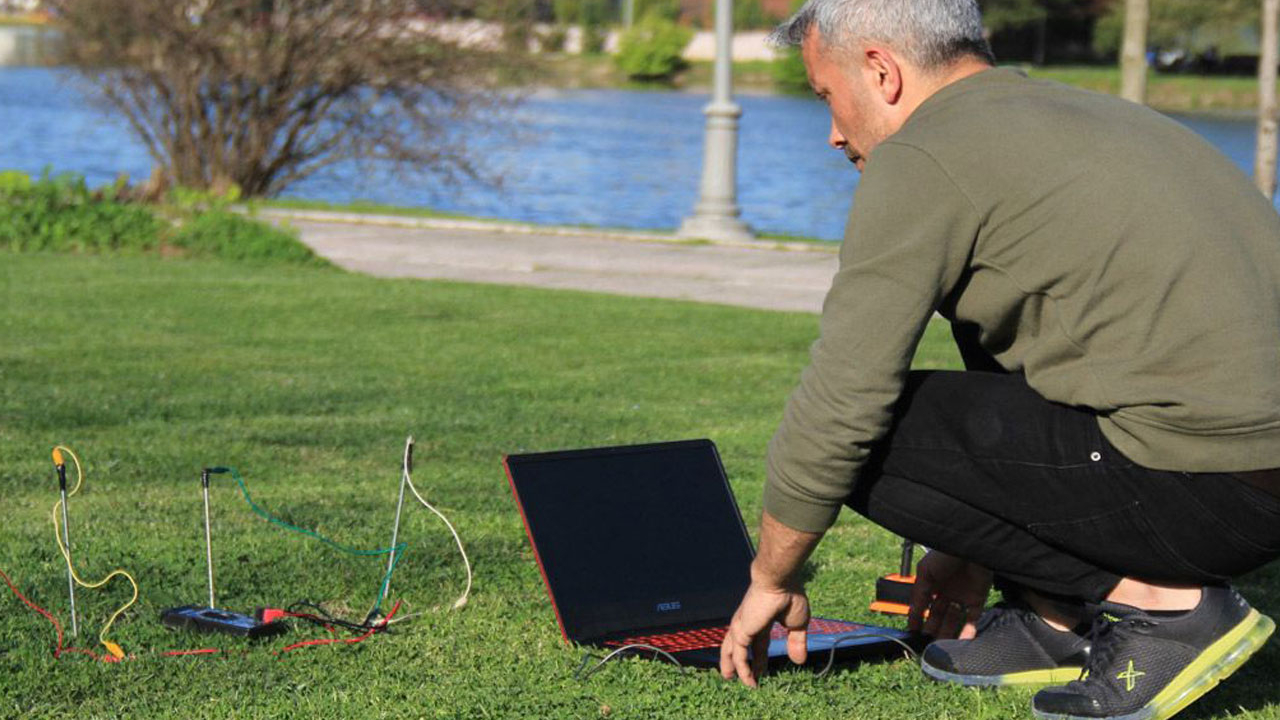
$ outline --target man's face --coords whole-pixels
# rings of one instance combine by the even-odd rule
[[[875,147],[893,132],[889,109],[874,82],[875,74],[862,67],[855,53],[841,53],[825,47],[816,29],[810,29],[801,46],[801,51],[810,84],[816,95],[827,104],[831,115],[831,126],[828,141],[832,147],[842,150],[859,171],[863,170],[866,158]]]

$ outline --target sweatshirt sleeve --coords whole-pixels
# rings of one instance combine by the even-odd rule
[[[856,193],[833,283],[824,301],[819,339],[812,345],[810,363],[788,401],[781,424],[769,444],[764,506],[768,513],[792,529],[822,533],[833,524],[873,444],[886,433],[916,347],[932,314],[958,281],[965,269],[982,220],[977,210],[932,157],[916,147],[890,141],[881,144],[870,157]]]

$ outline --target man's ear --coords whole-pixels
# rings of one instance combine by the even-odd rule
[[[866,47],[864,51],[865,63],[864,67],[869,76],[873,86],[887,104],[896,105],[902,96],[903,90],[903,80],[902,67],[894,56],[886,49],[879,46],[872,45]]]

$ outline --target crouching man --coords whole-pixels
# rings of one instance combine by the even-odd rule
[[[831,109],[830,139],[863,173],[811,358],[769,448],[763,518],[752,580],[722,648],[721,673],[754,686],[763,669],[763,645],[774,620],[789,628],[792,659],[803,660],[808,604],[797,571],[845,505],[900,535],[935,549],[919,563],[910,626],[938,638],[922,655],[923,671],[934,679],[964,685],[1045,684],[1032,703],[1037,718],[1165,718],[1188,705],[1262,646],[1275,626],[1227,584],[1280,554],[1280,215],[1226,158],[1177,122],[1126,101],[1029,79],[1015,70],[993,68],[975,0],[811,0],[773,35],[782,45],[799,45],[813,90]],[[951,322],[967,372],[909,372],[915,346],[935,311]],[[1004,600],[983,612],[993,578]]]

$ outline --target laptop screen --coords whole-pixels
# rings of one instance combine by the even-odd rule
[[[752,548],[714,445],[706,440],[510,456],[504,461],[567,639],[584,642],[660,627],[729,619],[748,586]]]

